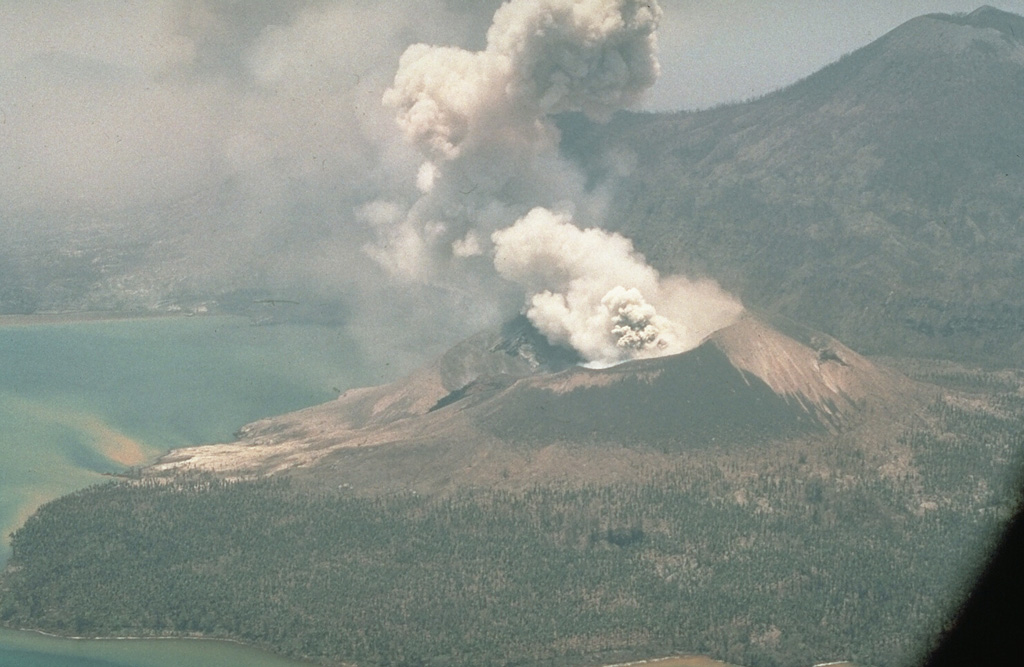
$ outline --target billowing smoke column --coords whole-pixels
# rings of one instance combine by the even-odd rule
[[[419,44],[409,47],[402,57],[393,87],[386,92],[384,102],[398,109],[398,122],[406,135],[431,161],[449,161],[485,142],[491,148],[495,142],[519,146],[542,143],[550,138],[554,130],[546,120],[549,115],[569,111],[582,111],[595,118],[606,119],[614,111],[634,103],[657,79],[658,65],[655,55],[655,31],[661,12],[655,1],[625,0],[513,0],[499,7],[488,33],[486,49],[478,52]]]
[[[551,206],[570,199],[584,207],[581,177],[557,155],[558,132],[550,116],[567,111],[580,111],[598,120],[638,100],[658,76],[655,31],[662,12],[654,0],[511,0],[499,8],[487,33],[486,47],[480,51],[422,44],[411,45],[403,54],[392,86],[385,92],[383,102],[396,110],[397,122],[407,140],[426,158],[415,181],[421,197],[400,216],[383,224],[368,214],[363,216],[377,231],[378,241],[366,251],[394,275],[417,281],[442,281],[453,263],[487,254],[490,233],[537,205]]]
[[[628,360],[683,352],[696,346],[708,334],[732,322],[743,307],[711,281],[694,282],[678,276],[661,278],[625,237],[596,228],[578,229],[567,214],[559,214],[536,207],[512,226],[491,235],[495,246],[494,266],[503,278],[521,284],[528,292],[527,317],[550,342],[574,348],[591,366],[602,367]]]
[[[392,273],[412,280],[437,281],[440,275],[460,275],[458,263],[489,254],[493,243],[494,267],[504,279],[522,285],[528,293],[527,316],[552,343],[573,348],[592,366],[606,366],[628,360],[682,352],[697,345],[705,335],[731,322],[742,307],[712,282],[693,282],[680,277],[661,278],[625,237],[595,228],[578,229],[568,215],[550,211],[570,200],[578,211],[587,196],[575,171],[557,155],[558,132],[550,116],[569,111],[582,112],[599,121],[636,102],[658,76],[655,30],[662,13],[655,0],[509,0],[496,12],[482,52],[420,44],[407,48],[383,103],[396,109],[398,123],[407,140],[426,158],[415,181],[422,196],[403,214],[400,206],[378,202],[364,210],[364,216],[378,231],[379,243],[367,251]]]

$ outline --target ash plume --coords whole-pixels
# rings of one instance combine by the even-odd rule
[[[661,277],[623,236],[595,228],[579,229],[570,214],[553,212],[570,208],[583,219],[602,219],[601,195],[586,190],[579,174],[558,153],[559,133],[551,117],[562,112],[581,112],[599,122],[637,101],[658,77],[655,31],[662,13],[656,2],[632,0],[510,0],[496,11],[482,51],[415,43],[403,53],[392,86],[383,94],[384,105],[393,108],[402,134],[424,159],[414,179],[420,196],[406,208],[397,202],[373,202],[360,212],[377,235],[377,243],[365,247],[368,254],[393,275],[414,283],[442,285],[457,293],[494,297],[493,272],[527,291],[527,317],[552,344],[573,348],[590,366],[606,366],[629,360],[682,352],[696,346],[707,334],[731,322],[743,307],[711,281],[695,282],[679,276]]]
[[[654,32],[661,13],[656,3],[633,0],[514,0],[499,8],[488,32],[486,49],[474,52],[456,48],[417,44],[408,48],[401,59],[393,87],[385,93],[384,103],[398,109],[398,122],[407,138],[436,163],[451,160],[485,142],[490,147],[496,142],[517,146],[543,144],[553,137],[554,129],[545,118],[560,112],[581,111],[595,118],[606,119],[616,110],[633,104],[658,76]]]
[[[559,137],[551,116],[575,110],[596,119],[607,119],[615,111],[635,103],[658,77],[655,31],[662,12],[656,3],[633,0],[511,0],[496,11],[482,50],[422,44],[411,45],[402,56],[392,85],[383,95],[383,104],[394,109],[403,136],[424,158],[415,181],[421,197],[405,207],[407,214],[386,224],[373,224],[378,240],[366,247],[367,253],[394,275],[419,282],[443,282],[453,264],[487,254],[489,234],[537,205],[553,206],[571,200],[580,208],[596,211],[602,203],[584,191],[583,180],[557,153]]]
[[[629,360],[681,353],[696,346],[708,334],[732,322],[742,310],[741,304],[711,281],[692,281],[680,276],[661,277],[625,237],[596,228],[581,229],[573,224],[571,216],[537,207],[508,228],[493,233],[495,270],[505,279],[519,284],[528,292],[526,316],[552,344],[572,347],[593,367],[603,367]]]

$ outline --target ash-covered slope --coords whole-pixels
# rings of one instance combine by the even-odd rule
[[[1024,239],[1021,203],[1024,199],[1024,115],[1024,18],[987,7],[966,15],[928,15],[911,20],[876,41],[789,88],[748,103],[694,113],[621,115],[609,126],[595,126],[578,117],[562,119],[563,145],[598,183],[604,180],[616,190],[608,223],[631,238],[652,264],[664,272],[687,271],[712,276],[747,304],[787,316],[830,333],[868,353],[905,354],[1018,363],[1024,358]],[[628,179],[620,179],[624,164],[630,169]]]
[[[704,448],[719,443],[743,444],[769,442],[812,432],[836,432],[857,422],[866,409],[883,401],[902,401],[915,393],[912,383],[877,366],[828,336],[811,332],[804,343],[786,335],[753,316],[749,315],[709,336],[700,347],[683,354],[627,363],[601,370],[574,367],[558,373],[533,376],[515,383],[496,402],[473,410],[482,413],[477,422],[506,441],[535,442],[570,441],[680,449]]]
[[[285,473],[368,492],[411,488],[428,492],[455,486],[611,476],[618,478],[640,467],[657,465],[658,457],[712,449],[757,446],[803,438],[824,438],[858,426],[867,414],[878,420],[916,406],[924,390],[911,381],[879,367],[827,336],[811,333],[797,341],[749,314],[687,353],[593,369],[576,366],[572,356],[547,344],[524,320],[465,341],[425,369],[391,385],[350,391],[331,403],[251,424],[240,430],[237,442],[174,450],[146,472],[156,475],[199,469],[234,476]]]

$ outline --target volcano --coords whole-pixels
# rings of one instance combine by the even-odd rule
[[[627,362],[603,370],[583,367],[573,352],[551,345],[523,318],[464,341],[426,367],[393,384],[347,391],[335,401],[244,426],[235,442],[174,450],[150,467],[146,474],[163,475],[198,469],[232,477],[287,474],[369,493],[409,489],[427,493],[466,485],[505,483],[513,485],[556,479],[580,481],[628,476],[631,471],[656,466],[666,457],[749,448],[763,449],[777,443],[829,438],[858,427],[869,414],[872,421],[910,409],[927,392],[919,385],[870,361],[829,336],[787,323],[780,327],[750,314],[709,336],[697,348],[681,354]]]

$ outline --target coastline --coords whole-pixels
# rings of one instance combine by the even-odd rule
[[[0,463],[8,483],[14,478],[27,489],[58,480],[56,492],[41,491],[28,508],[18,508],[10,529],[19,528],[41,503],[72,493],[79,487],[115,478],[131,478],[131,464],[147,463],[176,445],[222,441],[241,425],[266,415],[280,414],[327,399],[313,399],[355,367],[354,348],[339,347],[338,335],[324,335],[320,325],[254,327],[245,315],[189,308],[178,311],[60,311],[0,315],[0,329],[11,344],[5,347],[5,383],[1,388],[0,416],[6,440],[0,439]],[[201,664],[213,667],[246,664],[256,667],[300,667],[314,663],[277,652],[269,644],[216,635],[151,634],[146,630],[108,633],[45,631],[28,624],[0,623],[0,664],[17,664],[21,652],[43,655],[39,664],[48,664],[45,655],[68,655],[134,667],[174,667],[181,664]],[[0,571],[10,563],[0,540]],[[131,410],[124,407],[121,391],[131,394]],[[24,441],[39,448],[38,453],[25,454]],[[128,470],[104,466],[106,460],[119,462]],[[5,483],[4,500],[17,500]],[[58,485],[72,476],[68,489]],[[73,663],[54,659],[62,667]],[[254,382],[264,390],[253,392]]]
[[[121,636],[78,636],[64,635],[39,629],[27,628],[17,628],[0,624],[0,628],[21,633],[27,633],[64,641],[88,642],[125,641],[149,641],[158,640],[214,642],[225,643],[260,650],[270,653],[272,652],[263,647],[236,639],[224,637],[211,637],[196,635],[167,635],[133,636],[129,635]]]
[[[115,321],[207,316],[210,312],[202,311],[183,310],[179,311],[45,311],[28,314],[0,314],[0,328],[11,327]]]
[[[228,637],[210,637],[198,635],[103,636],[69,636],[32,628],[14,628],[0,623],[0,630],[41,637],[55,640],[87,643],[118,642],[150,642],[155,640],[174,641],[187,641],[230,645],[258,651],[267,655],[299,665],[304,664],[313,665],[322,664],[306,658],[290,656],[275,652],[268,646],[263,646]],[[620,663],[608,664],[601,667],[741,667],[703,655],[695,654],[683,654],[679,655],[644,659]],[[851,662],[825,663],[852,666]]]
[[[38,629],[13,627],[0,623],[0,645],[3,644],[4,634],[20,635],[28,638],[35,637],[41,639],[80,645],[100,645],[108,643],[150,643],[156,641],[171,643],[178,642],[187,642],[202,645],[233,647],[258,652],[276,664],[295,666],[320,664],[305,658],[284,655],[275,651],[268,645],[264,646],[228,637],[211,637],[195,635],[110,636],[97,636],[93,637],[64,635]],[[45,650],[44,646],[39,648]]]

